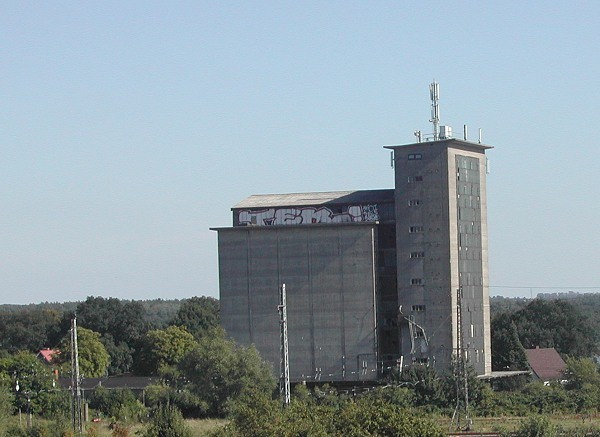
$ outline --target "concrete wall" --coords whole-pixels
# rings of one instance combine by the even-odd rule
[[[485,146],[450,140],[395,147],[396,191],[395,197],[398,270],[398,302],[402,307],[402,352],[405,364],[413,361],[434,363],[439,370],[446,370],[457,345],[456,297],[458,288],[462,286],[464,295],[463,328],[470,361],[478,374],[490,373],[491,369],[487,245],[487,229],[485,171]]]
[[[292,381],[345,381],[371,380],[377,378],[377,359],[375,289],[376,224],[366,224],[252,227],[252,226],[218,229],[221,315],[222,324],[232,338],[244,345],[255,344],[264,359],[273,364],[274,374],[278,375],[280,358],[279,339],[278,290],[284,282],[287,290],[290,375]]]
[[[458,275],[457,287],[463,287],[463,332],[469,360],[478,374],[489,374],[491,370],[491,351],[489,295],[487,224],[486,169],[486,159],[483,154],[462,149],[450,148],[449,153],[449,173],[454,180],[450,192],[452,198],[452,228],[456,232],[457,250],[452,251],[453,276]]]
[[[396,220],[398,271],[398,301],[402,308],[402,351],[405,365],[412,361],[433,363],[443,371],[449,365],[453,349],[453,328],[452,281],[449,262],[452,242],[450,227],[448,184],[447,146],[438,142],[397,148],[395,152],[396,184]]]

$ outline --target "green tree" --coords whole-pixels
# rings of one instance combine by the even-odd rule
[[[220,319],[219,314],[219,300],[209,297],[204,296],[200,297],[193,297],[184,301],[178,311],[176,315],[170,324],[172,325],[184,327],[197,338],[200,338],[213,329],[218,327]]]
[[[99,377],[105,375],[110,363],[110,356],[100,339],[100,334],[85,328],[77,328],[77,335],[78,354],[80,373],[84,376],[90,378]],[[70,338],[63,338],[60,348],[62,352],[59,358],[65,368],[69,368],[71,360],[71,349]]]
[[[142,340],[135,367],[136,373],[148,375],[155,375],[167,373],[172,373],[171,368],[175,367],[184,356],[192,349],[197,346],[197,342],[194,338],[185,328],[176,326],[170,326],[163,330],[153,330],[148,332]]]
[[[148,324],[145,319],[145,310],[141,302],[131,301],[122,301],[118,299],[89,296],[85,301],[78,304],[76,310],[78,325],[101,334],[101,340],[111,357],[111,365],[109,369],[110,374],[116,374],[130,371],[139,341],[148,330]],[[74,315],[73,313],[65,313],[62,324],[64,332],[67,332],[70,321]]]
[[[275,389],[275,381],[272,375],[270,367],[263,361],[254,347],[245,348],[236,345],[233,341],[226,339],[223,330],[214,330],[211,335],[207,335],[200,339],[199,344],[180,361],[178,367],[182,375],[189,383],[189,390],[207,403],[209,415],[222,417],[229,411],[230,401],[235,399],[246,390],[255,389],[269,393]]]
[[[571,356],[582,357],[588,357],[597,351],[597,333],[593,330],[586,317],[574,306],[563,300],[548,301],[540,299],[535,299],[524,308],[512,314],[511,318],[516,325],[520,341],[525,348],[546,347],[554,347],[559,353]]]
[[[149,329],[144,319],[145,311],[141,302],[129,301],[123,302],[115,298],[107,298],[90,296],[83,302],[78,305],[76,311],[79,326],[81,326],[99,333],[103,335],[110,333],[116,344],[123,342],[131,346]]]
[[[24,350],[35,353],[44,348],[53,346],[59,337],[60,327],[60,312],[53,310],[28,309],[19,311],[7,313],[0,313],[0,349],[4,349],[12,353]]]
[[[49,417],[55,416],[65,407],[64,400],[61,392],[56,390],[53,384],[53,376],[51,370],[40,362],[33,353],[26,352],[19,352],[12,356],[0,359],[0,371],[5,387],[9,388],[14,395],[13,399],[15,408]],[[19,389],[16,391],[17,381]]]
[[[400,375],[401,384],[414,390],[417,405],[422,406],[430,410],[437,408],[443,407],[447,405],[447,397],[444,388],[444,384],[442,379],[433,366],[419,364],[415,364],[404,369]]]
[[[0,423],[2,423],[13,413],[14,403],[14,398],[15,392],[13,384],[10,377],[4,373],[0,373]],[[0,435],[2,435],[1,428],[0,429]]]
[[[468,364],[466,368],[467,376],[469,401],[473,407],[478,406],[484,402],[484,400],[490,400],[484,397],[490,394],[485,389],[485,384],[478,378],[472,365]],[[458,361],[453,357],[448,374],[443,380],[443,390],[445,394],[445,399],[448,405],[455,406],[457,399],[457,388],[456,369],[458,365]],[[461,378],[458,387],[461,397],[464,396],[464,382]]]
[[[586,384],[588,384],[600,387],[600,374],[598,364],[591,359],[587,358],[581,358],[569,357],[566,361],[567,367],[565,372],[565,376],[568,381],[567,388],[572,389],[581,389]]]
[[[110,333],[107,333],[100,337],[102,342],[110,356],[110,364],[108,370],[108,375],[113,375],[130,372],[133,366],[133,355],[135,350],[123,341],[117,344]]]
[[[510,315],[506,313],[502,313],[493,318],[491,324],[492,368],[497,371],[514,370],[526,370],[528,366],[525,350],[519,339],[517,328]]]

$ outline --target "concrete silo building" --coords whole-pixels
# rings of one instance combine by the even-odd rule
[[[253,344],[277,372],[280,363],[279,288],[286,283],[289,347],[290,381],[372,381],[381,378],[388,369],[413,363],[425,363],[446,371],[461,339],[469,361],[479,375],[491,373],[490,325],[487,252],[486,169],[485,145],[452,138],[442,125],[432,141],[385,147],[392,150],[395,172],[395,189],[251,196],[233,207],[233,227],[215,229],[218,234],[220,294],[222,324],[230,336],[240,344]],[[460,295],[462,330],[457,325]]]
[[[218,228],[221,318],[227,333],[241,344],[255,344],[262,356],[273,364],[276,371],[280,360],[279,287],[286,283],[289,343],[290,377],[292,382],[317,380],[338,381],[374,380],[378,378],[382,353],[394,360],[399,356],[399,337],[392,325],[384,326],[383,320],[393,321],[397,312],[394,190],[339,192],[252,196],[233,207],[233,228]],[[381,337],[384,332],[388,337],[385,345]]]

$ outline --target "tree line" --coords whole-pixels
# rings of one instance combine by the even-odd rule
[[[577,301],[559,299],[553,300],[540,298],[532,299],[493,298],[491,303],[492,311],[491,330],[492,362],[493,370],[527,370],[526,349],[554,347],[563,357],[590,358],[597,356],[600,349],[600,331],[596,328],[600,321],[600,294],[579,303]]]
[[[22,351],[34,353],[46,348],[68,351],[70,347],[65,347],[72,319],[76,314],[81,338],[80,345],[82,354],[98,361],[98,368],[86,373],[89,377],[134,372],[141,375],[153,374],[153,369],[148,367],[147,351],[156,347],[152,342],[157,341],[158,332],[170,326],[178,327],[199,338],[207,331],[219,326],[219,301],[209,297],[195,297],[181,301],[124,301],[114,298],[107,298],[90,296],[86,300],[75,305],[71,303],[30,305],[21,307],[11,306],[2,306],[0,313],[0,353],[11,354]],[[68,359],[68,352],[58,359]]]
[[[228,339],[219,326],[219,305],[217,299],[197,297],[182,301],[160,325],[148,321],[145,307],[139,302],[97,297],[90,297],[62,313],[58,308],[30,307],[0,312],[0,416],[28,409],[41,418],[65,417],[69,411],[69,393],[56,389],[53,370],[57,368],[68,376],[69,351],[68,334],[71,318],[77,313],[82,373],[86,376],[113,375],[127,372],[158,377],[158,382],[146,390],[144,399],[128,390],[97,389],[86,399],[94,413],[119,422],[152,420],[147,435],[164,435],[164,421],[182,427],[178,435],[187,435],[181,418],[226,417],[232,419],[227,427],[213,434],[222,435],[443,435],[435,417],[450,417],[457,400],[453,368],[439,372],[425,365],[415,365],[390,371],[380,386],[367,391],[338,391],[331,387],[296,385],[291,406],[282,409],[273,370],[252,347],[241,347]],[[524,347],[555,347],[567,360],[566,384],[555,383],[547,386],[524,377],[493,389],[477,378],[471,370],[469,377],[470,400],[473,416],[486,416],[570,413],[598,414],[600,406],[600,371],[591,357],[597,352],[597,337],[589,316],[570,301],[535,299],[498,306],[492,302],[492,359],[495,370],[526,369]],[[55,347],[63,351],[52,368],[42,364],[34,353],[45,347]],[[550,425],[540,420],[528,422],[528,427],[545,426],[549,436]],[[409,434],[410,429],[429,434]],[[17,379],[21,390],[14,390]]]

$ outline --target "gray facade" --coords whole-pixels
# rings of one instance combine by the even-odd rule
[[[440,369],[447,369],[457,346],[457,292],[460,287],[463,293],[463,332],[469,360],[479,375],[491,373],[491,355],[487,250],[486,175],[485,150],[491,147],[457,140],[444,140],[433,142],[389,147],[394,151],[395,171],[395,206],[398,271],[398,303],[400,308],[401,356],[413,362],[432,363]]]
[[[385,221],[393,231],[393,190],[253,196],[232,208],[234,227],[218,229],[221,314],[222,324],[230,336],[243,345],[254,344],[265,359],[273,364],[274,372],[278,372],[280,353],[278,302],[280,285],[286,283],[289,345],[290,375],[292,382],[307,381],[362,381],[378,379],[378,276],[378,230]],[[395,239],[386,245],[395,254]],[[389,260],[395,272],[395,256]]]
[[[469,359],[478,374],[491,373],[487,249],[487,227],[485,175],[487,146],[456,140],[443,140],[393,147],[395,167],[395,189],[252,196],[233,207],[233,227],[218,229],[220,291],[222,324],[232,338],[244,345],[254,344],[265,359],[273,364],[274,374],[279,372],[279,338],[278,291],[281,284],[286,283],[287,297],[290,373],[291,381],[351,381],[374,380],[401,364],[426,363],[445,371],[457,346],[457,289],[463,292],[463,331]]]

